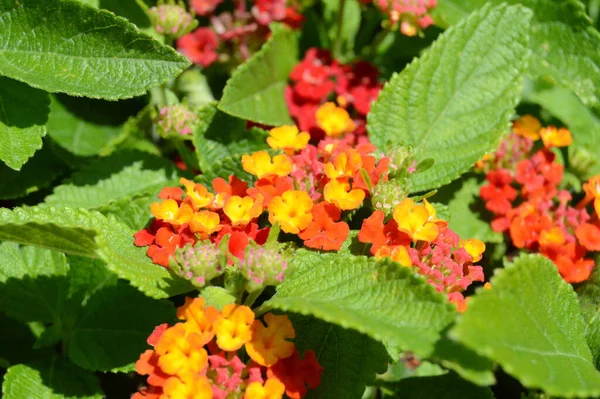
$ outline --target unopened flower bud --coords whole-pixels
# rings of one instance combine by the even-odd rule
[[[265,286],[274,286],[280,284],[284,278],[284,271],[288,268],[288,263],[283,254],[275,248],[253,247],[249,246],[246,251],[245,258],[239,262],[238,266],[243,274],[248,280],[248,291],[251,292]]]
[[[186,105],[179,104],[162,107],[155,119],[156,127],[158,133],[161,137],[168,138],[186,136],[191,137],[198,123],[198,118],[196,114],[189,109]]]
[[[188,13],[182,4],[163,4],[162,2],[155,6],[150,8],[147,12],[153,26],[157,32],[176,39],[190,32],[197,27],[198,23],[193,14]]]
[[[408,197],[409,191],[409,186],[408,179],[397,179],[384,182],[381,182],[375,186],[371,200],[372,202],[372,206],[377,210],[381,210],[387,215],[391,214],[396,207],[400,202]]]
[[[390,159],[389,171],[389,175],[390,179],[406,176],[410,172],[409,169],[414,166],[415,158],[415,152],[412,146],[399,146],[393,148],[385,153]]]
[[[203,287],[212,279],[223,273],[224,269],[223,265],[226,258],[224,254],[212,243],[206,241],[197,243],[193,246],[189,244],[184,247],[177,250],[174,259],[170,265],[170,269],[185,279],[189,280],[195,287]]]

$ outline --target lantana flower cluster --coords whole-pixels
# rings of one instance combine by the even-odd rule
[[[329,51],[313,48],[307,51],[303,60],[295,66],[290,75],[290,84],[286,87],[285,96],[289,111],[300,129],[310,133],[312,140],[319,140],[325,137],[336,138],[350,133],[366,141],[366,116],[370,109],[371,105],[377,98],[382,87],[379,81],[379,71],[375,66],[365,61],[361,61],[350,64],[342,64],[333,58]]]
[[[322,370],[313,351],[306,351],[301,359],[294,345],[295,331],[291,322],[287,316],[268,313],[260,321],[250,307],[234,304],[227,305],[220,311],[211,306],[206,306],[203,298],[186,298],[185,304],[178,309],[177,316],[182,321],[172,326],[165,324],[158,326],[150,336],[147,343],[154,348],[145,351],[136,363],[136,369],[139,374],[147,376],[147,386],[134,395],[132,399],[218,399],[233,398],[256,399],[280,399],[285,393],[289,398],[296,399],[304,397],[308,388],[313,389],[319,387]]]
[[[270,33],[269,24],[273,22],[281,22],[297,30],[302,25],[303,17],[297,10],[296,5],[285,0],[252,0],[248,6],[247,2],[242,0],[233,1],[233,10],[216,14],[216,9],[224,0],[190,0],[190,8],[209,25],[203,26],[188,34],[181,37],[177,43],[178,50],[188,57],[190,61],[203,67],[207,67],[217,61],[235,66],[246,60],[265,43]]]
[[[457,305],[458,310],[463,311],[466,307],[466,302],[462,293],[475,281],[484,282],[483,268],[473,264],[481,259],[486,245],[477,239],[461,240],[457,234],[449,228],[447,222],[437,217],[435,209],[425,198],[422,204],[415,203],[412,199],[406,198],[395,207],[390,219],[383,210],[377,210],[368,218],[364,220],[357,238],[362,242],[372,244],[370,251],[377,259],[389,258],[407,267],[415,267],[418,273],[426,277],[438,292],[445,293],[450,301]]]
[[[437,0],[372,0],[373,3],[384,13],[389,17],[389,29],[395,29],[399,28],[400,32],[407,36],[414,36],[419,32],[435,23],[430,14],[431,10],[437,6]],[[362,1],[367,2],[372,2],[370,0]]]
[[[527,114],[515,122],[511,133],[500,145],[496,153],[479,162],[477,166],[486,172],[487,184],[481,187],[480,194],[487,209],[494,215],[491,226],[494,231],[505,233],[515,247],[543,255],[555,263],[560,273],[567,282],[574,283],[584,281],[589,277],[594,266],[594,260],[587,257],[589,251],[600,251],[600,224],[597,211],[588,212],[586,206],[600,196],[600,177],[594,177],[582,186],[587,196],[577,204],[573,204],[573,195],[561,187],[565,168],[558,160],[552,149],[569,146],[573,140],[571,134],[566,128],[543,127],[537,118]]]

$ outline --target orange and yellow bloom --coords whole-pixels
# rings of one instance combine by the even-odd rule
[[[408,198],[402,201],[394,210],[393,214],[393,218],[398,225],[398,229],[408,235],[414,242],[419,240],[429,242],[434,241],[437,237],[439,233],[439,228],[435,221],[435,214],[431,215],[425,205],[417,205],[412,199]]]
[[[327,102],[318,109],[316,113],[316,117],[317,125],[330,137],[338,137],[351,132],[355,129],[355,124],[346,110],[340,107],[338,107],[332,102]]]
[[[287,233],[297,234],[308,226],[312,220],[311,210],[313,205],[312,201],[306,192],[298,190],[290,190],[285,192],[280,196],[274,197],[269,204],[268,208],[269,212],[269,221],[273,224],[278,223],[283,231]]]
[[[290,150],[292,151],[304,149],[307,145],[310,139],[310,134],[306,132],[300,132],[296,126],[286,126],[277,127],[270,130],[270,136],[266,139],[269,146],[275,149]]]
[[[292,162],[287,155],[282,154],[271,157],[267,151],[259,151],[249,155],[242,155],[242,165],[244,170],[260,179],[264,177],[273,176],[288,176],[292,171]]]

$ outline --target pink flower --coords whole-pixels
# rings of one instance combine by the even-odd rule
[[[190,6],[198,15],[205,16],[213,12],[215,9],[223,0],[190,0]]]

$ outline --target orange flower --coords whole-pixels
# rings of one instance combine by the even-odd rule
[[[251,327],[254,320],[254,314],[250,308],[246,306],[239,306],[235,304],[229,304],[224,307],[221,312],[221,316],[216,321],[213,326],[217,339],[217,344],[223,351],[236,351],[252,339],[252,332]]]
[[[162,399],[212,399],[213,397],[212,387],[209,381],[205,376],[193,373],[189,373],[180,377],[172,377],[167,380],[163,388],[163,395],[159,397]]]
[[[324,171],[327,177],[331,179],[352,177],[359,171],[362,166],[362,157],[358,152],[354,150],[340,153],[333,160],[333,162],[328,162],[324,167]]]
[[[377,251],[375,252],[374,257],[379,260],[385,258],[389,258],[403,266],[407,267],[412,265],[412,261],[409,256],[407,247],[400,245],[394,247],[390,247],[385,245],[379,247]]]
[[[307,145],[310,139],[310,134],[306,132],[299,132],[299,129],[295,126],[289,126],[286,125],[274,128],[270,130],[270,136],[266,139],[269,146],[275,149],[291,150],[291,151],[304,149]]]
[[[201,184],[197,184],[185,178],[181,178],[180,183],[185,186],[186,190],[186,201],[190,201],[195,211],[202,208],[207,207],[213,202],[214,198],[214,194],[210,193],[205,186]]]
[[[576,227],[575,234],[580,244],[590,251],[600,251],[600,228],[595,224],[583,223]]]
[[[285,386],[286,395],[292,399],[299,399],[305,396],[307,391],[307,386],[311,389],[316,389],[320,384],[321,376],[323,369],[318,362],[314,351],[310,350],[305,352],[303,359],[300,359],[296,350],[290,357],[281,360],[267,370],[267,378],[276,378],[282,382]]]
[[[582,208],[586,206],[589,202],[594,201],[594,208],[596,213],[599,218],[600,216],[600,176],[595,176],[590,178],[587,182],[583,184],[583,189],[586,195],[577,206],[578,208]]]
[[[425,205],[417,205],[411,198],[406,198],[396,207],[393,213],[393,218],[398,225],[399,230],[409,235],[413,241],[423,240],[421,241],[431,242],[435,240],[439,233],[439,226],[434,222],[429,221],[430,214]]]
[[[569,146],[572,142],[572,136],[569,130],[562,128],[557,129],[554,125],[541,129],[539,133],[546,148],[557,147],[564,147]]]
[[[278,316],[268,312],[264,317],[267,327],[259,320],[255,320],[252,326],[252,340],[245,345],[248,354],[252,360],[263,366],[270,367],[276,363],[281,359],[286,358],[292,355],[295,349],[295,345],[287,340],[295,338],[295,331],[287,315]]]
[[[274,197],[268,207],[269,213],[269,220],[272,224],[279,223],[283,231],[287,233],[297,234],[308,226],[312,220],[311,209],[313,205],[312,201],[306,192],[298,190],[285,191],[281,196]]]
[[[186,297],[184,305],[180,306],[177,310],[177,317],[182,320],[186,320],[195,334],[199,336],[200,340],[206,344],[214,338],[213,324],[219,317],[219,311],[215,308],[211,306],[205,307],[204,298],[193,298]]]
[[[513,123],[513,131],[520,136],[528,138],[534,141],[540,139],[540,130],[542,129],[542,125],[538,119],[531,115],[524,115]]]
[[[249,155],[242,155],[242,165],[244,170],[249,173],[258,177],[259,179],[270,175],[285,176],[289,175],[292,171],[292,160],[286,155],[275,155],[272,159],[268,152],[264,151],[259,151]]]
[[[232,226],[244,226],[251,222],[251,220],[259,216],[263,211],[262,203],[249,196],[246,197],[232,196],[227,199],[223,207],[224,214],[230,219]]]
[[[242,197],[246,196],[246,191],[248,187],[247,183],[241,180],[234,175],[230,175],[228,179],[229,183],[222,178],[215,178],[212,183],[213,189],[216,194],[211,209],[218,209],[222,208],[226,200],[233,195],[236,195]]]
[[[539,244],[542,246],[563,245],[565,242],[565,237],[564,233],[560,227],[554,227],[552,228],[543,230],[540,234],[539,240]]]
[[[344,222],[337,222],[341,215],[340,210],[333,205],[325,202],[321,202],[313,207],[311,212],[313,216],[312,222],[304,231],[300,232],[299,237],[304,241],[304,245],[310,248],[326,250],[339,250],[349,234],[349,226]]]
[[[445,228],[448,224],[448,222],[442,219],[437,218],[437,216],[435,208],[425,199],[423,199],[423,204],[427,210],[429,214],[429,216],[428,221],[431,222],[436,223],[440,229]]]
[[[360,189],[354,189],[350,190],[350,184],[345,182],[341,182],[335,179],[334,179],[325,185],[323,193],[326,201],[335,205],[342,210],[351,210],[360,207],[365,198],[365,192]]]
[[[332,102],[327,102],[318,109],[315,116],[317,124],[320,128],[324,130],[327,136],[334,137],[338,137],[344,134],[352,132],[355,128],[355,124],[346,110],[337,106]]]
[[[205,239],[212,234],[216,232],[220,231],[223,226],[220,224],[220,218],[218,214],[214,212],[203,210],[195,213],[189,223],[190,230],[194,233],[199,233],[201,239]]]
[[[178,204],[174,199],[167,199],[160,203],[156,202],[152,203],[150,207],[151,212],[156,219],[162,220],[175,226],[179,226],[189,222],[193,215],[193,210],[191,206],[186,203]]]
[[[193,328],[188,323],[179,323],[164,332],[158,342],[155,346],[155,350],[159,357],[158,364],[161,370],[168,374],[182,376],[188,373],[193,372],[197,373],[202,371],[208,364],[208,355],[206,351],[203,347],[205,343],[201,337],[193,332]]]
[[[268,378],[264,385],[264,386],[259,382],[256,381],[249,384],[246,389],[244,399],[281,399],[285,391],[285,387],[283,383],[276,378]]]
[[[475,239],[466,239],[462,244],[462,246],[473,259],[473,263],[477,262],[481,259],[484,252],[486,248],[485,243],[479,240]]]
[[[272,176],[257,180],[254,184],[254,187],[248,189],[247,194],[255,199],[261,196],[264,198],[263,203],[267,207],[275,196],[280,196],[285,192],[294,189],[292,181],[290,177]]]

